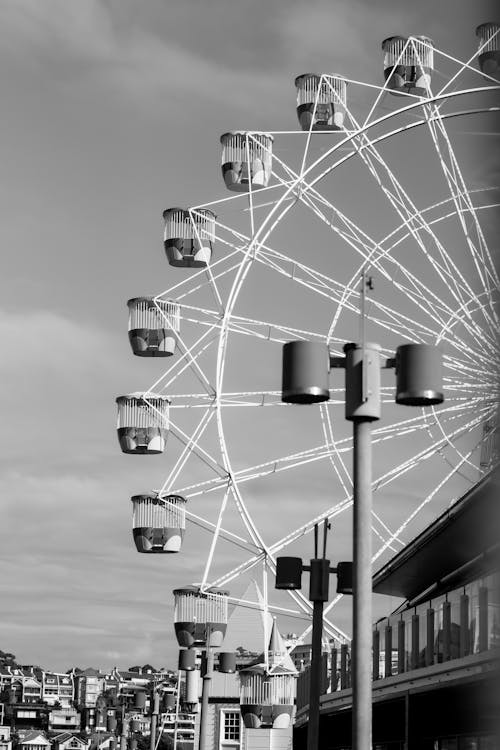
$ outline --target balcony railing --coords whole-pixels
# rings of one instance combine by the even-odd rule
[[[373,629],[372,676],[375,681],[438,664],[485,652],[500,647],[500,573],[496,573],[394,614],[377,622]],[[323,654],[322,673],[322,695],[351,688],[351,660],[350,647],[343,645],[338,648],[332,648],[330,654]],[[298,711],[309,703],[309,668],[299,675],[297,687],[297,705]]]

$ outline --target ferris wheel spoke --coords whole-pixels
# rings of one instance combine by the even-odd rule
[[[206,268],[192,269],[192,273],[177,283],[157,295],[155,299],[175,297],[176,300],[180,300],[190,295],[211,284],[210,278],[206,272]],[[239,253],[238,248],[233,248],[231,252],[223,256],[210,264],[212,274],[214,279],[216,280],[233,271],[238,267]],[[232,265],[228,265],[231,260]]]
[[[340,453],[336,450],[337,446],[330,417],[330,411],[326,403],[320,404],[320,411],[322,427],[325,440],[325,445],[329,446],[331,453],[329,460],[332,465],[337,476],[343,491],[346,498],[350,496],[350,488],[352,485],[350,474]]]
[[[160,387],[165,390],[186,370],[190,368],[209,396],[214,396],[214,388],[199,365],[197,359],[216,341],[216,335],[209,336],[214,333],[215,327],[212,325],[205,331],[191,347],[187,347],[178,335],[178,341],[182,356],[175,359],[171,367],[163,373],[151,387],[150,392]]]
[[[492,300],[493,292],[499,289],[500,283],[496,270],[464,179],[440,114],[439,108],[430,105],[424,108],[427,117],[429,129],[442,171],[447,182],[456,210],[456,216],[458,220],[474,263],[479,280],[490,301],[489,319],[490,325],[498,325],[498,318]],[[469,212],[473,225],[474,238],[470,233],[464,218],[464,208]]]
[[[230,492],[229,483],[224,495],[220,508],[215,528],[213,532],[210,548],[205,567],[202,580],[201,587],[203,589],[205,588],[213,557],[216,545],[218,541],[223,517],[226,507]]]
[[[206,409],[188,442],[185,443],[182,451],[174,466],[163,484],[159,494],[164,494],[175,482],[180,473],[186,464],[192,451],[196,450],[199,442],[214,415],[213,411]]]
[[[463,464],[467,461],[478,446],[477,445],[464,456],[460,460],[446,475],[415,509],[393,534],[378,550],[372,558],[372,563],[376,561],[386,550],[393,539],[403,533],[410,523],[420,512],[435,496],[450,479],[459,471]]]
[[[274,561],[264,554],[255,556],[234,568],[227,573],[212,581],[210,585],[220,587],[225,586],[237,578],[242,574],[254,568],[261,563],[265,558],[269,562],[272,572],[275,573],[275,568]],[[299,607],[301,611],[309,617],[311,616],[312,608],[311,604],[300,591],[287,591],[288,594]],[[339,639],[343,642],[348,642],[350,639],[346,634],[325,617],[324,624],[325,631],[330,635]],[[265,603],[267,607],[271,608],[269,604]]]
[[[483,78],[485,77],[490,79],[495,85],[498,85],[498,80],[473,67],[472,64],[480,53],[487,48],[489,42],[493,41],[498,35],[498,30],[491,35],[487,41],[482,45],[464,62],[441,49],[435,48],[435,51],[444,58],[452,62],[458,66],[457,70],[454,74],[438,92],[438,96],[442,96],[465,70],[469,70]]]
[[[446,436],[442,436],[431,444],[407,460],[401,463],[373,480],[372,485],[373,491],[376,492],[393,482],[409,471],[419,467],[423,461],[427,460],[440,451],[448,444],[451,439],[467,433],[473,427],[481,423],[481,417],[476,417],[468,422],[465,426],[462,424]],[[315,525],[327,519],[331,519],[348,509],[352,504],[352,495],[331,507],[280,539],[271,546],[271,551],[275,554],[291,544],[299,538],[313,529]],[[395,532],[391,537],[391,544],[399,534]],[[385,430],[388,428],[380,428]]]
[[[358,141],[367,148],[359,151],[359,155],[376,181],[382,191],[400,218],[407,226],[415,242],[445,285],[458,305],[464,305],[463,293],[467,290],[467,284],[448,254],[411,199],[378,151],[369,140],[367,135],[363,134]],[[425,232],[433,240],[433,245],[438,251],[439,260],[433,257],[421,236],[421,232]],[[389,180],[389,186],[384,182],[377,166],[382,169],[382,174]],[[350,115],[355,125],[359,127],[354,118]],[[473,294],[471,289],[468,294]]]
[[[239,548],[244,550],[247,552],[251,552],[258,549],[252,542],[226,529],[221,526],[219,530],[219,537]],[[199,527],[212,534],[216,528],[216,524],[186,509],[185,511],[187,520],[194,525]]]
[[[379,245],[362,232],[353,222],[346,217],[328,201],[324,198],[308,183],[303,180],[304,189],[299,192],[300,200],[317,214],[319,218],[344,239],[351,247],[360,252],[365,262],[372,262],[375,267],[383,271],[385,276],[391,277],[379,263],[378,250],[380,258],[385,255]],[[411,289],[391,279],[397,288],[423,309],[429,305],[429,315],[434,320],[440,306],[444,315],[448,314],[452,318],[457,315],[451,308],[447,307],[420,282],[416,280],[401,264],[391,258],[391,262],[395,262],[398,270],[408,279],[419,294],[413,293]],[[349,234],[338,228],[323,214],[315,204],[313,198],[318,199],[340,220],[344,227],[349,227]],[[343,307],[343,303],[352,295],[352,285],[348,285],[342,296],[329,332],[331,336],[340,311]],[[438,305],[431,305],[430,296],[434,297]],[[308,198],[305,190],[309,191],[313,197]],[[443,328],[445,324],[444,319],[442,319]],[[288,171],[293,175],[293,170]]]
[[[199,446],[197,442],[193,442],[189,436],[184,433],[184,431],[170,420],[169,429],[176,438],[185,446],[190,445],[190,450],[198,456],[198,458],[217,474],[220,478],[224,478],[227,482],[227,472],[224,467],[220,465],[216,459],[205,450]]]

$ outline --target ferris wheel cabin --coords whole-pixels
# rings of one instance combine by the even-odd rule
[[[138,356],[147,357],[164,357],[174,355],[176,344],[176,335],[180,328],[180,308],[177,303],[164,300],[156,300],[152,297],[140,297],[128,300],[127,304],[129,311],[128,334],[133,353]]]
[[[268,186],[270,180],[272,167],[272,152],[273,136],[266,133],[251,133],[244,131],[232,131],[224,134],[220,138],[222,146],[222,173],[227,189],[234,192],[248,192],[249,188],[256,190]]]
[[[168,208],[162,213],[165,222],[164,245],[169,264],[175,267],[204,268],[210,263],[215,235],[215,223],[216,217],[214,213],[207,209],[196,209]]]
[[[299,122],[303,131],[337,131],[343,128],[346,106],[346,93],[347,83],[343,78],[329,75],[309,74],[304,74],[295,78],[295,85],[297,89],[297,114]]]
[[[186,499],[179,495],[169,495],[162,497],[156,494],[146,493],[132,496],[131,500],[133,504],[133,537],[138,552],[145,553],[175,553],[180,551],[185,530],[185,509]]]
[[[240,670],[239,674],[240,682],[240,711],[246,728],[257,728],[269,726],[273,728],[287,728],[291,720],[295,700],[296,682],[296,675],[283,673],[277,674],[258,672],[250,670]]]
[[[118,407],[117,430],[120,447],[124,453],[133,454],[158,454],[164,452],[169,428],[169,406],[170,402],[167,397],[156,394],[134,393],[118,397],[116,400]]]
[[[433,41],[423,36],[406,38],[401,36],[394,36],[386,39],[382,42],[382,49],[384,53],[384,74],[388,89],[395,95],[403,93],[424,97],[428,95],[434,63],[433,58]]]
[[[208,643],[211,647],[218,648],[222,645],[226,630],[228,617],[228,592],[214,587],[202,592],[199,586],[189,586],[174,590],[175,603],[174,612],[174,625],[177,639],[180,646],[186,648],[194,646],[202,646]]]
[[[500,59],[500,24],[492,22],[488,22],[477,27],[476,34],[479,39],[479,50],[478,61],[480,69],[486,76],[490,76],[497,79],[500,77],[499,73]]]

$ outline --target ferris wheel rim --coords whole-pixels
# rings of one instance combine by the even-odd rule
[[[278,201],[257,231],[252,237],[232,285],[220,330],[217,358],[217,383],[216,388],[219,438],[223,445],[224,464],[230,475],[234,476],[232,470],[231,463],[227,449],[222,421],[222,409],[221,398],[226,355],[229,333],[229,322],[241,287],[258,251],[258,245],[266,241],[273,228],[265,236],[263,241],[259,244],[259,238],[266,224],[274,213],[284,204],[292,191],[301,181],[302,175],[286,191]],[[470,93],[478,93],[478,88],[454,92],[434,97],[424,101],[412,104],[385,115],[378,120],[361,127],[358,132],[369,129],[382,120],[389,120],[406,110],[420,107],[430,101],[438,101]],[[319,158],[315,164],[309,166],[304,174],[308,174],[316,164],[326,160],[337,146]],[[452,116],[462,116],[466,114],[476,114],[478,110],[455,112]],[[283,219],[290,207],[286,206],[279,220]],[[418,124],[426,124],[426,120],[421,120]],[[384,139],[391,136],[384,134]],[[482,87],[487,90],[492,87]],[[492,107],[487,109],[492,112]],[[401,131],[408,129],[404,127]],[[412,127],[417,126],[412,123]],[[349,137],[353,138],[356,134]]]

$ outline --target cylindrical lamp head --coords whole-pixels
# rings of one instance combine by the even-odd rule
[[[139,709],[141,709],[145,708],[146,698],[146,694],[143,690],[136,692],[135,697],[135,707]]]
[[[313,602],[327,602],[329,597],[329,569],[330,561],[326,559],[312,559],[310,562],[310,583],[309,600]]]
[[[196,651],[193,649],[182,649],[179,651],[178,670],[192,671],[196,669]]]
[[[329,371],[329,350],[327,344],[304,341],[294,341],[286,343],[283,347],[282,392],[282,401],[287,403],[300,404],[311,404],[325,401],[329,399],[328,375]]]
[[[165,712],[169,712],[175,709],[176,703],[176,696],[172,693],[166,693],[163,697],[163,701],[162,701]]]
[[[353,562],[339,562],[337,565],[337,593],[353,595]]]
[[[278,557],[276,563],[276,572],[275,589],[294,590],[301,588],[302,564],[302,559],[297,557]]]
[[[219,652],[219,672],[230,674],[235,673],[236,669],[236,656],[234,652]]]
[[[406,344],[398,347],[396,354],[396,375],[397,379],[396,392],[396,403],[411,406],[427,406],[442,403],[444,399],[442,381],[442,354],[438,347],[426,344]]]

